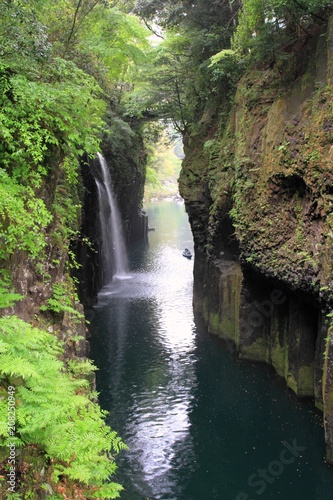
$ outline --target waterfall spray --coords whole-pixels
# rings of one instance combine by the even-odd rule
[[[100,175],[96,175],[95,179],[98,191],[99,212],[99,216],[101,231],[101,253],[102,267],[103,285],[110,283],[112,279],[119,278],[126,276],[128,272],[128,263],[123,231],[122,224],[116,200],[114,195],[111,177],[106,161],[100,153],[97,153],[100,166]]]

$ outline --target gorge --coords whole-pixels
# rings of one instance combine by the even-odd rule
[[[102,234],[110,234],[119,223],[108,225],[113,196],[117,202],[127,250],[140,252],[147,241],[148,221],[143,206],[145,184],[158,185],[159,164],[153,148],[172,130],[183,138],[185,155],[179,180],[180,195],[184,199],[194,241],[193,304],[196,317],[202,317],[209,332],[220,338],[206,340],[210,347],[219,345],[237,366],[254,367],[264,379],[271,367],[306,408],[310,399],[323,424],[326,464],[333,464],[333,293],[332,214],[333,82],[332,67],[333,27],[332,6],[329,0],[303,0],[295,2],[250,0],[186,1],[57,0],[51,4],[43,0],[11,1],[0,5],[1,50],[0,71],[0,263],[0,346],[2,359],[0,391],[1,433],[1,495],[8,495],[5,477],[9,470],[21,498],[117,498],[122,486],[109,480],[116,472],[114,457],[124,447],[119,437],[107,427],[96,394],[96,380],[89,347],[94,350],[93,325],[99,291],[116,276],[126,274],[127,264],[114,264],[127,251],[120,247],[116,259],[113,250],[115,237],[103,243]],[[9,402],[15,397],[15,465],[11,471],[6,447],[12,441],[7,422]],[[127,302],[115,315],[121,324]],[[230,491],[244,499],[247,494],[232,487]],[[161,321],[147,305],[157,326]],[[180,377],[177,383],[188,397]],[[332,470],[324,464],[326,479]],[[114,194],[108,189],[111,174]]]
[[[298,400],[269,366],[237,361],[234,350],[230,352],[219,338],[209,334],[200,315],[192,313],[193,263],[182,257],[181,252],[185,246],[192,249],[191,234],[184,206],[174,201],[160,201],[145,204],[148,216],[156,231],[149,233],[148,242],[130,247],[130,272],[126,280],[115,280],[101,290],[90,318],[91,356],[98,368],[96,380],[100,403],[109,413],[107,420],[110,426],[118,431],[130,448],[118,457],[118,480],[124,487],[122,499],[192,500],[228,498],[242,500],[261,496],[277,500],[281,497],[318,500],[330,500],[333,487],[333,473],[323,460],[325,445],[320,413],[314,409],[311,401]]]
[[[233,109],[227,122],[219,123],[218,111],[207,108],[201,122],[201,130],[194,140],[189,137],[186,146],[186,156],[180,180],[181,193],[186,201],[197,249],[195,277],[195,308],[203,314],[211,331],[233,343],[241,358],[270,363],[297,395],[314,397],[316,406],[324,411],[324,418],[328,461],[333,461],[331,396],[332,370],[331,354],[332,342],[330,325],[332,273],[331,262],[331,202],[330,198],[331,170],[329,130],[331,102],[327,93],[332,84],[330,69],[331,19],[326,28],[301,49],[302,72],[295,80],[276,90],[276,68],[250,72],[239,82]],[[210,146],[203,152],[197,143]]]

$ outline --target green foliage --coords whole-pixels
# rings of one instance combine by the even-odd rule
[[[46,227],[52,218],[43,201],[32,194],[30,188],[19,184],[16,180],[11,178],[4,169],[0,168],[0,258],[4,259],[18,250],[27,251],[32,257],[36,258],[40,256],[46,243],[44,236]]]
[[[121,489],[121,485],[114,483],[106,484],[110,475],[114,474],[116,466],[112,456],[125,447],[119,437],[104,423],[105,413],[89,399],[88,380],[78,377],[79,367],[73,365],[72,369],[76,376],[66,373],[64,364],[59,358],[63,351],[61,346],[54,336],[31,326],[15,317],[2,317],[0,321],[0,349],[2,361],[0,371],[0,435],[4,444],[14,440],[17,448],[24,454],[24,445],[35,445],[51,459],[54,480],[58,481],[59,476],[63,475],[82,484],[85,488],[86,498],[117,498]],[[15,388],[16,415],[15,436],[10,436],[7,425],[7,389],[10,385]],[[82,370],[87,371],[86,362]]]
[[[82,359],[78,358],[80,359],[73,359],[68,361],[67,364],[70,372],[73,376],[78,377],[83,377],[97,369],[89,359]]]
[[[24,297],[20,294],[8,292],[7,288],[3,288],[0,282],[0,309],[1,309],[13,306],[15,303],[23,298]]]
[[[13,493],[6,496],[7,500],[22,500],[22,496],[18,493]]]
[[[194,117],[194,110],[197,92],[193,85],[194,81],[192,71],[193,67],[190,58],[190,38],[185,34],[171,32],[167,38],[154,49],[150,53],[146,64],[142,66],[140,74],[137,75],[138,83],[133,91],[126,93],[122,101],[128,115],[141,117],[147,114],[156,118],[162,118],[167,121],[171,120],[176,130],[183,132],[187,130],[188,124]]]
[[[135,133],[128,123],[122,119],[114,113],[110,113],[108,123],[109,121],[109,126],[105,135],[104,139],[104,143],[112,152],[115,157],[123,153],[127,149],[132,147],[135,139]]]
[[[223,49],[223,50],[213,55],[210,59],[210,63],[208,67],[211,73],[212,82],[217,84],[217,92],[221,87],[222,83],[225,91],[228,87],[230,91],[234,91],[234,88],[237,83],[238,82],[244,68],[237,55],[235,51],[230,49]]]
[[[235,57],[235,53],[233,50],[229,49],[223,49],[223,50],[214,55],[210,58],[211,62],[210,66],[213,67],[222,61],[223,62],[228,60],[233,61]]]
[[[81,40],[78,49],[83,52],[88,52],[95,57],[99,64],[102,64],[107,76],[110,81],[122,81],[129,78],[128,69],[141,64],[145,61],[145,50],[149,48],[147,40],[148,30],[142,26],[137,17],[125,14],[116,8],[108,9],[99,5],[94,11],[90,19],[90,25],[86,24],[81,36]]]
[[[125,75],[128,82],[128,68],[133,69],[136,65],[141,63],[144,57],[144,51],[147,46],[147,37],[148,31],[136,17],[120,10],[116,5],[121,2],[106,2],[102,0],[82,0],[78,2],[67,0],[58,0],[46,6],[40,13],[41,20],[47,26],[50,38],[54,40],[53,47],[54,54],[70,60],[87,73],[93,76],[106,91],[114,93],[114,82],[123,82]]]
[[[228,38],[234,24],[236,15],[241,3],[239,0],[223,0],[207,3],[207,0],[196,0],[196,2],[189,2],[186,0],[168,0],[164,1],[158,0],[136,0],[134,11],[145,20],[152,20],[164,27],[178,27],[194,30],[198,29],[218,33],[222,36]]]
[[[39,257],[46,244],[44,231],[53,218],[42,199],[35,194],[50,171],[51,162],[60,163],[67,186],[76,185],[78,165],[76,157],[84,153],[93,154],[99,149],[100,135],[103,124],[104,103],[100,98],[101,92],[95,81],[76,67],[73,63],[58,59],[53,61],[53,65],[43,71],[43,79],[14,72],[8,67],[0,64],[0,83],[3,91],[0,96],[0,118],[2,125],[0,132],[0,161],[3,167],[0,172],[0,258],[6,258],[17,250],[26,251],[33,259]],[[61,241],[68,243],[71,235],[77,225],[79,207],[69,196],[63,197],[60,204],[58,190],[53,212],[67,234]]]
[[[203,0],[191,3],[182,0],[164,2],[140,0],[135,5],[135,10],[145,21],[148,26],[151,21],[164,27],[162,38],[147,57],[147,62],[136,75],[138,81],[133,92],[125,94],[124,102],[128,115],[142,117],[161,118],[173,124],[177,131],[185,134],[195,130],[198,118],[207,104],[207,100],[213,100],[221,92],[228,92],[232,89],[239,77],[238,61],[230,49],[230,38],[235,29],[237,12],[241,3],[237,1],[232,2],[225,0],[208,4]],[[218,62],[210,58],[222,50],[230,51]]]
[[[233,41],[233,48],[240,54],[245,55],[252,60],[267,59],[274,62],[281,54],[281,49],[293,44],[301,34],[306,34],[308,29],[311,24],[324,22],[326,14],[324,10],[332,4],[329,0],[294,0],[290,1],[286,0],[245,0],[243,3],[236,32]]]
[[[50,54],[51,47],[47,37],[47,33],[42,23],[37,20],[33,12],[33,8],[37,5],[36,1],[32,2],[30,1],[24,2],[24,7],[21,2],[15,0],[9,1],[0,2],[0,53],[2,62],[8,62],[20,71],[24,70],[29,71],[34,67],[36,63],[47,60]]]
[[[41,311],[49,311],[55,314],[62,314],[66,312],[70,314],[74,318],[79,319],[83,318],[82,314],[77,311],[72,305],[73,299],[77,298],[74,290],[69,288],[71,282],[69,281],[68,283],[62,282],[53,283],[52,288],[53,294],[51,298],[47,300],[47,305],[41,307]]]
[[[76,67],[73,63],[57,59],[49,69],[43,71],[43,81],[39,78],[35,80],[24,75],[14,73],[4,66],[0,66],[1,82],[4,90],[0,97],[0,118],[2,125],[0,136],[1,140],[0,159],[3,166],[12,173],[15,178],[28,184],[39,186],[41,181],[41,176],[46,175],[45,161],[50,153],[55,147],[64,154],[81,155],[84,151],[93,155],[99,147],[98,135],[102,127],[102,116],[105,108],[103,101],[99,99],[100,89],[94,80]]]
[[[36,194],[45,179],[52,176],[52,167],[62,165],[67,184],[74,185],[77,177],[78,163],[76,158],[85,152],[92,155],[99,149],[105,106],[100,88],[94,79],[83,72],[72,62],[54,58],[46,67],[37,58],[31,67],[23,66],[19,69],[12,54],[8,50],[7,63],[0,63],[0,120],[2,125],[0,131],[0,162],[2,167],[0,171],[0,258],[5,259],[17,250],[26,251],[34,259],[40,257],[45,244],[45,229],[53,219],[40,196],[40,192]],[[55,199],[54,213],[65,229],[69,221],[72,232],[77,220],[78,207],[70,203],[71,197],[66,196],[60,205]],[[5,16],[0,24],[5,30],[8,20]],[[69,242],[70,235],[62,240]],[[29,23],[29,15],[24,22]]]
[[[4,271],[1,278],[0,276],[0,309],[7,308],[12,306],[18,301],[22,299],[24,297],[20,294],[16,293],[12,291],[12,286],[10,280],[8,276]]]
[[[52,211],[55,215],[51,237],[52,243],[60,249],[64,250],[68,249],[70,242],[78,238],[81,216],[82,205],[79,195],[79,163],[77,158],[71,155],[65,157],[63,162],[59,166],[59,170],[58,181],[52,205]],[[67,251],[71,265],[77,266],[75,259],[71,259],[72,252]]]

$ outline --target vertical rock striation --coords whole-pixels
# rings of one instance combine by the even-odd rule
[[[147,237],[148,225],[148,219],[142,209],[142,203],[144,191],[146,160],[146,155],[142,139],[139,130],[132,128],[112,112],[109,120],[110,134],[104,137],[102,145],[102,151],[110,170],[114,189],[123,224],[126,242],[130,243]],[[82,268],[76,274],[79,281],[79,296],[84,305],[89,307],[95,302],[96,294],[102,286],[100,267],[100,229],[98,219],[98,198],[95,180],[92,173],[96,165],[96,160],[86,158],[82,163],[81,171],[83,191],[83,204],[81,232],[83,237],[74,248]]]
[[[236,350],[241,358],[270,363],[299,397],[314,397],[316,406],[323,410],[328,461],[333,462],[333,362],[331,317],[333,292],[333,78],[332,56],[333,22],[332,17],[327,25],[311,37],[306,37],[295,49],[295,62],[283,71],[275,66],[262,69],[254,69],[242,78],[237,88],[234,104],[227,118],[222,106],[207,114],[207,108],[196,132],[185,139],[186,156],[179,181],[180,191],[185,200],[193,232],[196,252],[194,305],[203,315],[211,331],[225,339],[230,349]]]

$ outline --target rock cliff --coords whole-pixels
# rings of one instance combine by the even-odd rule
[[[327,25],[299,42],[286,67],[275,65],[263,68],[255,68],[241,78],[232,104],[225,96],[220,96],[220,102],[208,102],[204,113],[195,130],[184,139],[186,156],[179,181],[181,193],[185,200],[194,237],[196,254],[194,306],[204,315],[210,330],[225,339],[230,349],[236,349],[241,358],[270,363],[297,395],[314,398],[316,406],[323,410],[328,461],[333,462],[333,340],[331,327],[333,280],[333,255],[332,250],[333,228],[333,69],[332,62],[333,40],[333,17]]]
[[[105,136],[102,145],[102,151],[109,167],[117,202],[122,218],[125,236],[128,243],[147,237],[148,220],[141,208],[144,191],[146,160],[146,155],[139,127],[132,127],[112,112],[109,118],[109,134]],[[82,163],[81,171],[83,190],[83,202],[81,230],[82,239],[76,242],[75,250],[82,268],[76,273],[79,283],[79,293],[81,301],[88,307],[94,303],[98,291],[101,287],[100,258],[99,252],[100,232],[98,220],[98,202],[96,185],[93,173],[97,160],[90,160],[86,158]]]

